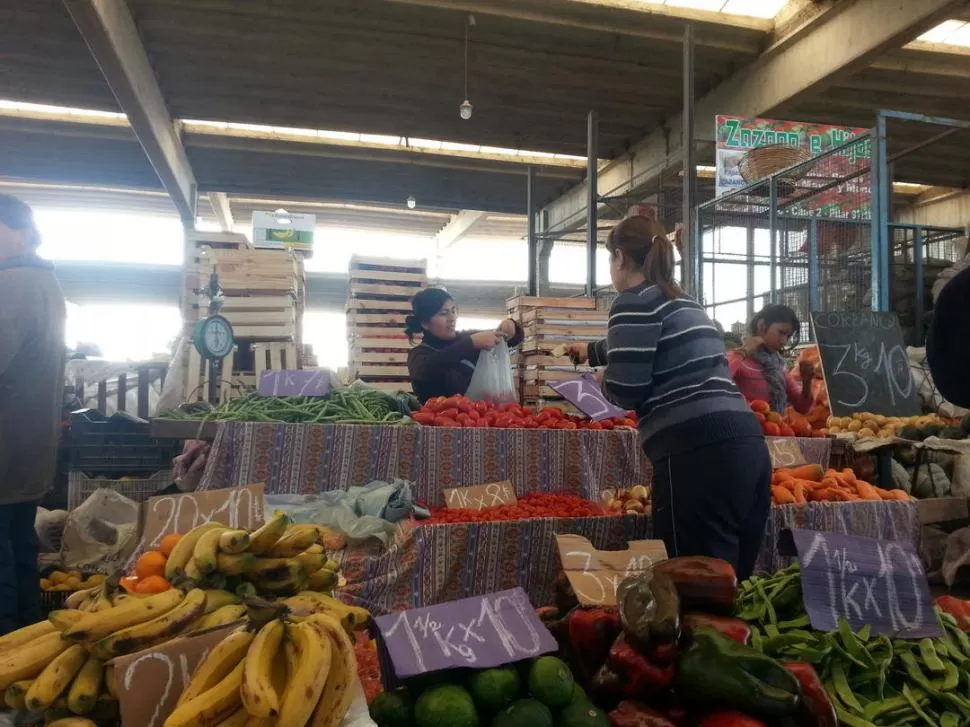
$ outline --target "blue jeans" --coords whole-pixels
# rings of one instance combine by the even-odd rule
[[[37,562],[38,556],[38,541],[35,529],[36,503],[0,504],[0,635],[41,620],[40,591]]]

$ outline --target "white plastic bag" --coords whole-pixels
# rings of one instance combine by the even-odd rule
[[[77,508],[70,513],[65,525],[61,546],[62,562],[67,567],[91,566],[111,570],[124,562],[136,548],[140,513],[140,509],[137,503],[110,489],[102,488],[96,490]]]
[[[503,339],[493,349],[481,351],[470,383],[465,395],[469,398],[476,401],[484,401],[499,405],[518,401],[518,397],[511,369],[511,357],[507,343]]]

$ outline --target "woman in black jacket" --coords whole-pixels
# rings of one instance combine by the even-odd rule
[[[410,350],[408,357],[409,374],[414,394],[422,402],[434,397],[464,394],[468,388],[481,350],[490,350],[504,339],[510,347],[520,344],[524,336],[521,327],[511,319],[504,320],[496,331],[456,332],[458,309],[448,291],[438,288],[428,288],[416,294],[412,300],[412,314],[407,316],[405,331],[412,343],[415,335],[422,334],[422,342]]]

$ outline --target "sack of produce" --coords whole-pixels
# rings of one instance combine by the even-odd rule
[[[482,401],[500,404],[516,402],[518,398],[511,368],[511,358],[508,346],[505,341],[500,341],[493,349],[480,352],[477,364],[465,396],[474,401]]]

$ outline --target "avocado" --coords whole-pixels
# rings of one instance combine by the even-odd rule
[[[495,713],[505,708],[520,696],[521,682],[517,669],[511,665],[502,667],[480,670],[471,673],[467,681],[466,686],[479,710],[488,713]]]
[[[922,427],[923,437],[924,439],[933,436],[940,436],[940,432],[944,429],[943,425],[939,424],[932,423],[926,425]]]
[[[369,713],[371,718],[380,727],[411,727],[412,723],[411,715],[412,707],[412,700],[407,690],[403,688],[387,692],[382,692],[375,696],[369,705]]]
[[[432,687],[423,693],[416,703],[414,713],[414,724],[418,727],[478,727],[480,723],[478,714],[471,696],[463,687],[447,684]]]
[[[957,440],[961,440],[967,438],[967,433],[963,431],[963,429],[959,427],[946,427],[940,432],[939,436],[944,439]]]
[[[498,714],[491,722],[491,727],[553,727],[554,723],[552,714],[547,706],[535,699],[520,699]]]
[[[899,432],[899,436],[904,439],[912,441],[921,441],[924,437],[920,429],[912,426],[905,426]]]
[[[610,720],[602,710],[588,702],[573,702],[564,709],[558,716],[556,723],[557,727],[610,727]]]
[[[573,696],[575,681],[569,667],[561,660],[553,656],[543,656],[534,661],[530,670],[528,678],[528,688],[532,696],[544,704],[552,710],[558,710],[563,708],[571,702]]]

